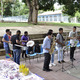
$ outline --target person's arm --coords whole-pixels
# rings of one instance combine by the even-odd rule
[[[76,39],[76,37],[72,37],[72,33],[70,31],[68,38],[69,39]]]
[[[9,43],[10,42],[5,40],[6,36],[5,34],[2,39],[3,42]]]
[[[43,43],[43,47],[42,45],[43,49],[45,49],[49,51],[51,50],[47,48],[47,40],[44,40]]]
[[[56,42],[61,45],[64,46],[66,45],[64,44],[58,41],[60,40],[56,39]]]
[[[28,40],[24,40],[24,39],[23,35],[21,38],[21,42],[28,42]]]
[[[59,37],[61,36],[57,35],[56,39],[56,43],[61,44],[59,45],[66,46],[64,44],[59,41]]]
[[[2,37],[2,41],[8,43],[10,42],[8,41],[7,41],[3,38]]]
[[[19,37],[16,38],[16,43],[20,45],[20,44],[23,42],[19,40]]]

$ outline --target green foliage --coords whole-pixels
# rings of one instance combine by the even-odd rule
[[[75,15],[77,18],[80,23],[80,12],[78,10]]]
[[[1,1],[0,3],[0,15],[1,13]]]
[[[77,11],[79,11],[80,13],[80,0],[76,0],[79,2],[75,2],[75,0],[56,0],[60,3],[58,4],[64,5],[63,12],[64,13],[69,15],[74,16]]]
[[[39,10],[45,10],[43,11],[50,10],[54,10],[54,8],[53,4],[54,4],[56,0],[38,0],[39,6]],[[27,3],[26,0],[21,0],[26,4]],[[28,0],[31,1],[33,0]]]
[[[46,11],[47,10],[54,10],[54,7],[53,6],[55,2],[55,0],[38,0],[39,2],[39,9],[42,10]]]
[[[21,8],[20,7],[21,11],[20,9],[20,15],[25,15],[29,13],[29,10],[26,4],[23,4]]]
[[[4,9],[3,15],[6,16],[11,16],[12,15],[11,8],[11,4],[13,3],[9,2],[8,3],[4,3],[4,7],[3,5]]]

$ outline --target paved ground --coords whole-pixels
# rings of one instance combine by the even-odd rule
[[[37,74],[42,77],[46,79],[44,80],[80,80],[80,56],[79,52],[80,54],[80,49],[78,49],[75,51],[75,55],[76,61],[74,61],[74,63],[75,67],[73,69],[72,67],[72,63],[69,59],[69,52],[68,55],[66,52],[64,57],[64,61],[65,59],[66,63],[64,63],[64,69],[67,71],[62,72],[62,68],[61,70],[62,66],[62,64],[58,64],[57,61],[57,54],[55,54],[55,63],[58,65],[54,67],[54,66],[50,68],[54,70],[50,72],[46,72],[42,71],[43,64],[44,58],[44,57],[39,58],[37,63],[37,59],[33,59],[35,60],[31,59],[31,64],[29,64],[29,60],[26,60],[26,63],[24,59],[21,59],[21,64],[26,64],[27,67],[29,67],[30,71],[36,74]],[[4,58],[4,56],[1,56],[0,59]]]
[[[11,29],[11,30],[14,35],[17,30],[21,30],[21,31],[23,35],[24,31],[28,31],[30,35],[31,34],[37,34],[48,33],[46,32],[50,29],[53,29],[54,32],[58,32],[58,28],[59,30],[60,26],[59,27],[57,26],[49,26],[42,25],[38,26],[34,26],[22,27],[0,27],[0,34],[1,32],[0,36],[3,36],[5,33],[6,28],[7,29]],[[64,31],[68,31],[68,32],[72,30],[72,27],[63,27]],[[76,29],[79,31],[80,31],[80,28]]]
[[[31,64],[30,65],[27,59],[26,63],[25,61],[21,61],[21,63],[25,63],[27,65],[25,66],[28,66],[30,70],[34,73],[35,73],[44,78],[46,79],[44,80],[80,80],[80,67],[77,66],[80,66],[80,61],[79,63],[80,59],[80,56],[79,58],[80,54],[79,55],[80,51],[79,48],[76,53],[75,51],[75,55],[76,61],[74,62],[74,66],[75,65],[77,69],[73,68],[72,67],[72,63],[69,58],[69,52],[68,55],[66,52],[64,57],[64,61],[65,59],[66,63],[64,63],[64,69],[67,71],[63,72],[62,71],[62,64],[58,64],[57,61],[57,54],[55,54],[55,63],[58,65],[54,67],[54,66],[50,68],[54,70],[51,72],[46,72],[42,71],[43,64],[44,58],[42,57],[41,59],[40,57],[37,63],[37,59],[33,60],[31,60]]]

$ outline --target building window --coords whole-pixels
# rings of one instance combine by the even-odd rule
[[[61,21],[61,16],[59,16],[59,21]]]
[[[46,21],[48,21],[48,16],[46,16]]]
[[[44,21],[44,15],[42,18],[42,21]]]
[[[41,21],[41,17],[39,17],[39,21]]]
[[[54,16],[54,21],[57,21],[57,16]]]
[[[50,16],[50,21],[52,21],[52,16]]]

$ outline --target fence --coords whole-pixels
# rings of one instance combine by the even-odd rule
[[[28,19],[26,15],[21,15],[23,16],[12,16],[0,18],[0,22],[1,20],[5,21],[18,22],[28,22]]]

